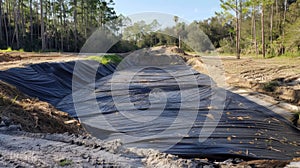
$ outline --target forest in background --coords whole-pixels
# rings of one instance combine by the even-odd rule
[[[118,15],[113,8],[114,4],[113,0],[31,0],[0,0],[0,49],[5,49],[9,47],[13,49],[23,49],[26,51],[52,51],[79,52],[81,48],[90,35],[99,27],[111,30],[121,39],[109,52],[125,52],[141,48],[162,45],[177,45],[182,48],[187,50],[191,50],[188,45],[178,40],[190,37],[198,37],[196,38],[191,38],[190,44],[198,43],[203,34],[194,32],[200,28],[209,38],[214,46],[209,46],[209,42],[202,42],[196,50],[202,52],[209,52],[215,48],[221,53],[236,53],[238,59],[242,55],[261,55],[265,57],[285,55],[294,55],[298,56],[300,52],[300,0],[220,0],[222,11],[216,12],[216,15],[208,19],[201,21],[195,21],[189,24],[179,22],[178,17],[174,17],[175,26],[166,28],[157,33],[156,31],[161,25],[155,20],[151,23],[146,23],[143,21],[133,23],[129,18],[122,15]],[[176,34],[176,37],[169,36],[165,34]]]
[[[86,40],[96,28],[104,26],[108,22],[117,18],[116,13],[111,6],[114,4],[112,0],[108,1],[100,0],[4,0],[0,0],[0,48],[24,49],[26,51],[55,51],[78,52],[79,50]]]

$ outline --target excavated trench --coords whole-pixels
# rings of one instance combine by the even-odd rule
[[[182,65],[170,65],[159,68],[150,67],[142,69],[138,67],[128,67],[117,72],[117,79],[114,73],[116,65],[111,64],[103,65],[93,61],[85,60],[76,62],[35,64],[24,68],[15,68],[0,72],[0,79],[15,86],[21,91],[28,95],[50,103],[60,110],[67,112],[82,121],[93,135],[101,139],[121,139],[125,141],[125,145],[132,147],[151,148],[188,158],[204,158],[225,160],[229,158],[240,158],[248,160],[259,159],[291,160],[300,156],[300,131],[287,120],[264,107],[257,104],[241,96],[217,87],[209,77],[196,71],[191,70],[192,73],[187,73]],[[81,64],[80,71],[74,72],[77,64]],[[197,83],[188,83],[190,78],[194,78]],[[224,109],[220,108],[216,102],[219,102],[224,105]],[[206,137],[205,131],[211,132]],[[177,74],[176,78],[169,74]],[[226,98],[222,102],[222,95]],[[178,117],[184,121],[177,121]],[[211,106],[214,102],[217,106]],[[129,140],[123,137],[131,137]],[[162,103],[166,104],[161,108]]]

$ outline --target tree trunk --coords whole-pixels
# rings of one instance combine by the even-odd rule
[[[67,51],[70,51],[70,32],[68,28],[66,33],[67,35],[66,39],[67,37],[66,41],[67,47]]]
[[[14,42],[14,38],[16,38],[17,48],[18,50],[20,46],[19,43],[19,31],[18,29],[19,25],[18,27],[19,18],[19,14],[18,14],[19,12],[19,4],[18,7],[18,8],[16,6],[15,5],[16,5],[18,4],[16,4],[14,5],[14,34],[12,39],[12,43],[11,41],[12,45]],[[18,9],[18,10],[16,10],[16,8]],[[18,3],[16,2],[14,3]]]
[[[7,10],[6,8],[7,14],[7,27],[8,39],[8,45],[6,46],[10,46],[13,44],[9,43],[10,41],[11,43],[11,38],[12,36],[11,31],[12,33],[11,28],[12,30],[11,23],[12,19],[11,12],[8,11],[11,11],[11,2],[9,1],[7,1],[6,6]]]
[[[77,39],[78,41],[77,32],[77,0],[74,0],[74,39],[75,37],[74,41],[75,49],[74,48],[75,52],[79,51],[77,49],[77,42],[78,44]]]
[[[43,4],[43,0],[40,0],[40,6],[41,10],[40,8],[41,14],[40,12],[41,18],[41,32],[42,46],[42,51],[45,51],[46,47],[45,40],[45,32],[44,17]]]
[[[21,11],[18,12],[20,13],[18,13],[22,20],[21,19],[22,23],[21,26],[22,24],[22,38],[23,42],[26,35],[26,28],[25,21],[26,17],[25,19],[26,15],[24,9],[23,0],[21,0],[19,6],[21,6]],[[20,15],[21,13],[21,17]]]
[[[265,12],[264,8],[264,4],[262,4],[261,11],[262,9],[261,14],[261,24],[262,38],[262,52],[264,59],[266,55],[265,38],[265,32],[264,27],[265,23],[264,18],[264,12]]]
[[[274,16],[273,18],[274,14],[274,4],[272,4],[271,7],[270,24],[270,42],[272,45],[273,41],[273,20]]]
[[[282,38],[283,36],[282,43],[284,41],[285,37],[285,29],[284,31],[286,19],[287,7],[287,0],[285,0],[284,5],[284,13],[283,18],[282,33]]]
[[[40,19],[39,21],[40,15],[38,12],[39,10],[38,11],[39,7],[39,3],[36,3],[35,5],[36,9],[35,16],[36,20],[35,21],[36,25],[39,25],[40,23]],[[41,26],[38,26],[36,27],[37,31],[36,29],[37,36],[37,38],[38,40],[41,36]]]
[[[277,23],[276,27],[279,31],[280,29],[280,21],[281,23],[280,19],[279,10],[278,0],[275,0],[276,12],[276,17]]]
[[[44,29],[45,35],[44,33],[45,43],[45,48],[49,48],[49,42],[47,30],[48,30],[47,26],[49,16],[48,15],[48,0],[44,0],[44,6],[45,4],[43,11],[44,9],[44,18],[43,16],[44,20]]]
[[[252,36],[255,49],[255,51],[256,55],[260,54],[258,52],[258,46],[257,39],[256,35],[257,37],[256,24],[256,11],[255,6],[253,6],[252,19],[252,27],[253,25],[252,30],[253,34]]]
[[[240,41],[241,43],[241,36],[242,38],[241,34],[242,32],[241,31],[242,27],[241,29],[242,25],[242,19],[243,15],[242,10],[243,12],[242,0],[239,0],[239,54],[241,54],[241,48],[240,43],[241,45]]]
[[[239,24],[240,26],[239,22],[240,18],[239,17],[238,2],[238,0],[236,0],[236,55],[237,59],[240,59],[240,39],[239,34],[240,36],[239,28],[240,28]]]
[[[8,28],[7,24],[8,26],[7,19],[8,21],[7,16],[8,18],[7,14],[6,14],[3,20],[4,22],[5,35],[6,39],[6,47],[10,46],[9,45],[9,38]]]
[[[63,1],[61,0],[60,3],[60,27],[61,25],[60,33],[61,37],[60,38],[61,41],[59,42],[61,42],[60,47],[60,51],[63,52],[64,50],[64,35],[63,37],[64,33],[63,35],[64,29],[63,15],[64,15],[62,11],[64,10],[62,9],[64,9],[62,5],[63,5]]]
[[[30,46],[31,50],[33,50],[33,13],[32,4],[32,0],[30,0],[29,5],[30,3],[30,39],[31,45],[30,43],[31,48]]]
[[[2,26],[3,28],[2,23],[3,20],[2,17],[3,19],[2,14],[2,0],[0,0],[0,41],[4,40],[3,39],[2,33],[3,31]]]
[[[63,52],[64,50],[64,41],[63,30],[61,33],[61,37],[60,41],[61,39],[61,44],[60,49],[61,47],[60,51]]]
[[[270,44],[271,48],[270,46],[271,50],[271,54],[273,57],[273,52],[274,54],[273,49],[273,23],[274,9],[274,4],[272,4],[271,7],[270,22],[270,42],[271,46]]]
[[[86,10],[87,13],[84,15],[86,16],[85,21],[85,39],[89,38],[88,37],[87,35],[88,29],[89,23],[88,25],[89,21],[89,16],[88,18],[89,15],[88,14],[88,10]]]

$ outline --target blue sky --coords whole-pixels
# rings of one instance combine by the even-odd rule
[[[165,13],[169,14],[176,15],[190,22],[194,20],[201,20],[206,19],[214,15],[215,11],[220,11],[220,4],[219,0],[209,0],[207,1],[201,0],[149,0],[114,0],[115,4],[114,8],[117,14],[122,14],[126,16],[138,13],[145,12],[156,12]]]

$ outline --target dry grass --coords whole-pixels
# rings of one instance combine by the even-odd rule
[[[75,120],[66,113],[59,111],[49,104],[29,97],[25,95],[20,92],[15,88],[8,84],[0,81],[0,117],[6,117],[12,120],[13,124],[20,124],[25,132],[26,131],[36,133],[63,133],[67,132],[77,134],[81,134],[86,133],[82,127],[79,122]],[[73,122],[67,122],[71,120]]]

